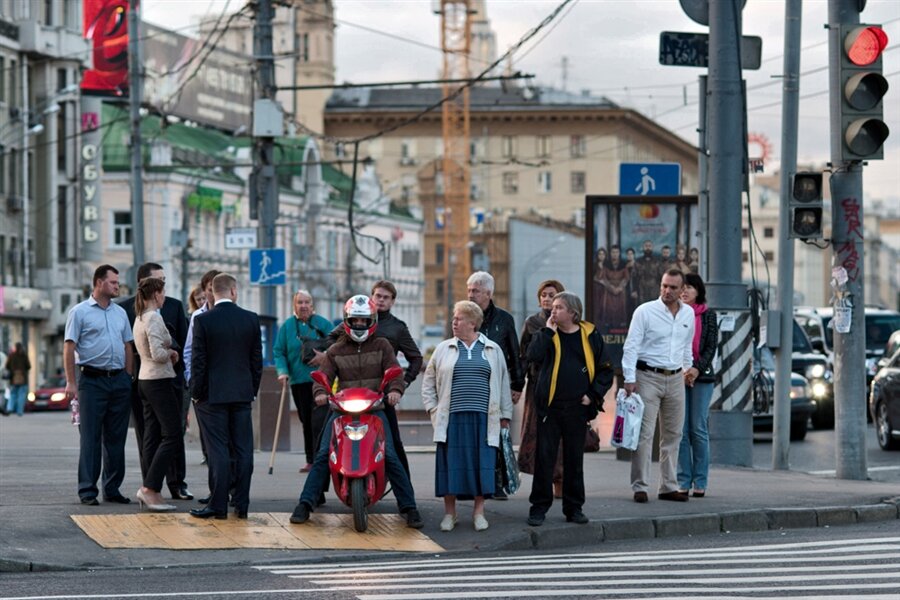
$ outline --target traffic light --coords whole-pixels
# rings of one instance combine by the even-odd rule
[[[789,239],[818,239],[823,237],[823,202],[822,187],[823,177],[822,173],[807,172],[809,173],[796,173],[793,178],[792,195],[790,202],[790,213],[791,223]]]
[[[851,27],[847,26],[841,27],[842,48],[840,66],[841,102],[841,160],[846,161],[883,159],[883,145],[889,134],[889,129],[883,119],[883,106],[882,99],[888,90],[889,85],[882,73],[882,55],[889,39],[880,25],[857,25]]]

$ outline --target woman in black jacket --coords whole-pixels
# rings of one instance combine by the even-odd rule
[[[684,428],[679,451],[677,476],[680,490],[686,494],[693,488],[693,496],[697,498],[705,497],[709,466],[709,445],[708,422],[709,407],[715,383],[713,364],[718,342],[718,329],[716,313],[707,307],[703,279],[696,273],[686,273],[682,301],[693,309],[695,316],[695,331],[692,345],[693,357],[693,366],[685,372],[686,400]]]
[[[582,510],[585,499],[583,468],[585,429],[602,408],[603,398],[613,381],[613,370],[600,335],[592,324],[581,321],[582,304],[578,296],[569,292],[562,292],[555,296],[546,326],[536,333],[527,351],[527,360],[540,364],[540,369],[535,394],[535,405],[538,415],[536,456],[528,525],[540,526],[553,502],[552,477],[558,447],[562,438],[563,460],[563,511],[567,521],[582,524],[589,522]]]

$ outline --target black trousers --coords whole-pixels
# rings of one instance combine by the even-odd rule
[[[232,500],[237,511],[247,511],[249,504],[249,493],[253,468],[253,433],[250,402],[236,403],[212,404],[207,401],[194,403],[195,412],[202,422],[201,431],[206,441],[208,457],[210,492],[209,508],[221,513],[226,513],[229,500],[229,491],[233,487]]]
[[[120,495],[120,489],[125,473],[125,445],[128,429],[129,399],[131,380],[127,372],[123,371],[114,377],[95,377],[79,374],[78,383],[78,397],[80,405],[80,449],[78,469],[78,495],[83,499],[98,497],[97,483],[100,478],[102,464],[102,488],[104,499]]]
[[[401,440],[397,414],[394,406],[389,406],[385,401],[384,406],[384,413],[390,428],[395,452],[408,477],[410,476],[410,470],[407,456]]]
[[[139,383],[137,379],[132,383],[131,396],[131,418],[137,445],[142,473],[142,479],[146,476],[144,455],[143,457],[145,423],[144,418],[144,405],[139,390]],[[182,443],[170,465],[169,471],[164,475],[170,491],[178,491],[187,486],[186,481],[186,457],[184,444]],[[190,398],[183,398],[181,413],[181,428],[183,436],[186,426],[186,420],[190,403]],[[181,378],[175,378],[176,387],[181,388]]]
[[[548,410],[546,418],[538,418],[537,427],[537,440],[532,490],[529,499],[531,503],[531,514],[545,514],[550,508],[553,502],[553,471],[559,447],[562,439],[563,465],[563,513],[568,516],[580,511],[585,501],[585,493],[583,469],[584,446],[587,423],[587,408],[576,401],[557,405],[552,404]]]
[[[163,480],[171,469],[179,454],[184,457],[183,424],[183,394],[173,378],[150,380],[139,380],[138,386],[143,406],[143,428],[141,462],[144,486],[158,492],[162,490]]]
[[[320,407],[316,406],[312,390],[312,382],[291,385],[291,393],[302,427],[306,460],[307,464],[312,464],[315,458],[316,452],[322,429],[328,416],[329,409],[327,405]]]

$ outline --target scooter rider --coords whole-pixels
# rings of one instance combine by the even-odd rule
[[[325,360],[319,370],[332,382],[336,376],[342,389],[363,387],[378,391],[384,373],[389,367],[399,366],[391,346],[386,339],[372,336],[377,326],[377,310],[373,301],[365,295],[357,295],[350,298],[344,306],[343,333],[339,340],[328,349]],[[290,518],[290,523],[306,523],[328,480],[329,474],[328,456],[332,437],[332,423],[337,414],[332,412],[323,430],[320,443],[312,468],[309,472],[298,502]],[[418,529],[423,527],[424,523],[417,509],[412,485],[395,451],[388,423],[382,411],[375,411],[384,424],[386,461],[386,474],[394,491],[400,512],[405,515],[409,527]],[[397,379],[388,383],[385,403],[395,405],[399,402],[404,386],[402,379]],[[331,391],[315,382],[313,392],[317,405],[325,405]]]

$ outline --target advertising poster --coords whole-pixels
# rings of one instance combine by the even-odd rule
[[[587,196],[586,273],[586,319],[595,324],[602,336],[617,369],[621,368],[622,349],[632,314],[638,305],[659,297],[660,279],[669,268],[677,268],[685,272],[698,272],[700,263],[699,244],[699,216],[696,196],[655,196],[651,197]]]
[[[119,97],[127,95],[128,83],[128,0],[83,0],[83,37],[91,42],[92,68],[83,73],[81,87],[83,94]]]

